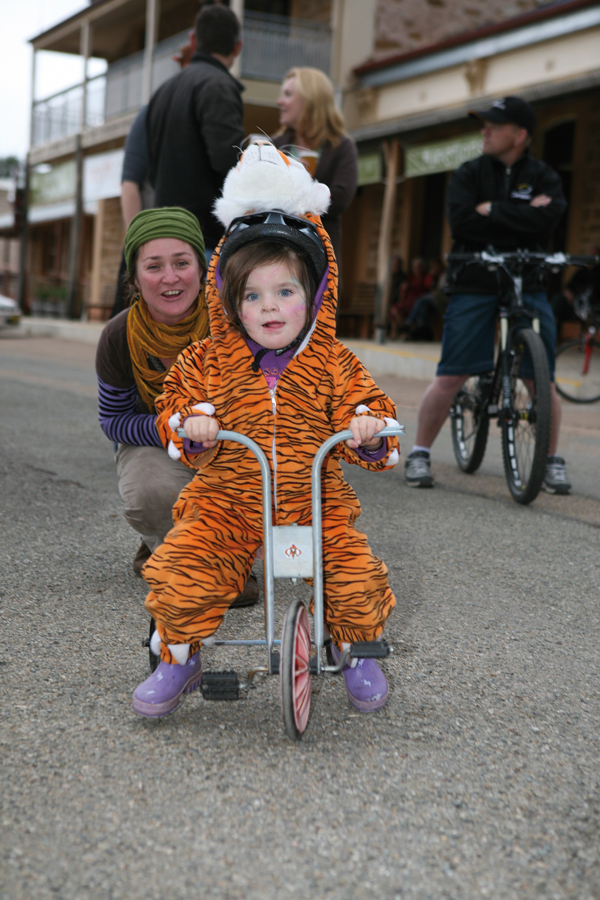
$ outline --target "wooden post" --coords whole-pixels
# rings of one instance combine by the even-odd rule
[[[28,153],[25,162],[25,171],[22,219],[22,226],[20,236],[19,275],[17,294],[17,301],[22,311],[25,311],[28,302],[27,281],[27,258],[29,231],[29,206],[31,183],[31,175],[30,154]],[[37,51],[34,47],[32,58],[31,81],[30,137],[29,141],[30,149],[33,145],[34,137],[34,127],[37,63]]]
[[[83,158],[82,133],[85,127],[87,103],[87,84],[88,62],[90,54],[90,24],[86,21],[81,25],[80,52],[84,62],[84,70],[82,86],[82,100],[75,156],[76,170],[75,199],[75,208],[71,224],[69,251],[68,272],[69,279],[67,309],[68,318],[75,320],[78,316],[78,298],[81,234],[83,202]]]
[[[241,36],[243,32],[244,8],[244,0],[230,0],[229,8],[236,14],[239,21],[240,31]],[[239,79],[241,76],[241,59],[243,51],[243,47],[241,52],[236,58],[230,71],[233,76]]]
[[[390,267],[391,245],[397,189],[397,183],[400,153],[400,146],[397,138],[389,142],[384,142],[383,147],[386,170],[385,189],[381,217],[377,259],[377,283],[375,299],[375,341],[381,344],[385,342],[387,331],[387,322],[389,302],[390,280]]]
[[[160,6],[160,0],[146,0],[146,19],[145,42],[143,64],[142,105],[147,105],[152,94],[152,83],[153,51],[156,43],[158,19]]]
[[[104,234],[105,208],[106,201],[103,199],[97,200],[97,211],[94,223],[91,282],[89,307],[100,307],[101,303],[102,271],[102,251]]]

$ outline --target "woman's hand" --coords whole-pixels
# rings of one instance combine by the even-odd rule
[[[211,416],[201,415],[187,417],[184,421],[183,428],[187,437],[194,442],[203,444],[205,449],[209,449],[217,445],[216,437],[219,430],[219,424],[217,420]]]
[[[385,427],[385,422],[380,419],[370,416],[363,415],[355,417],[349,422],[349,427],[352,432],[353,438],[346,441],[347,446],[351,449],[355,450],[361,447],[367,450],[376,450],[380,448],[382,443],[382,438],[373,440],[374,436]]]

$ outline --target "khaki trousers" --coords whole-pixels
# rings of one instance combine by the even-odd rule
[[[120,444],[116,458],[119,491],[123,501],[125,518],[132,528],[137,531],[148,548],[153,552],[162,544],[166,535],[173,526],[172,508],[182,489],[194,478],[194,471],[169,457],[164,448],[151,446],[135,446]]]

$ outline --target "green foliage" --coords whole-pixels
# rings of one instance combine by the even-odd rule
[[[54,285],[42,284],[36,287],[35,294],[36,298],[42,301],[60,302],[67,300],[67,287],[64,285]]]
[[[20,162],[18,158],[14,156],[9,156],[5,157],[0,157],[0,178],[7,178],[12,177],[15,168],[19,166]]]

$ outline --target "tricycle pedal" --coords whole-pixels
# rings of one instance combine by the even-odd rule
[[[203,673],[200,686],[201,692],[205,700],[222,701],[235,700],[239,699],[239,682],[237,672],[230,670],[228,671],[211,671]]]
[[[393,650],[387,641],[381,640],[382,641],[362,642],[356,642],[351,645],[350,654],[351,658],[378,659],[387,658]]]

